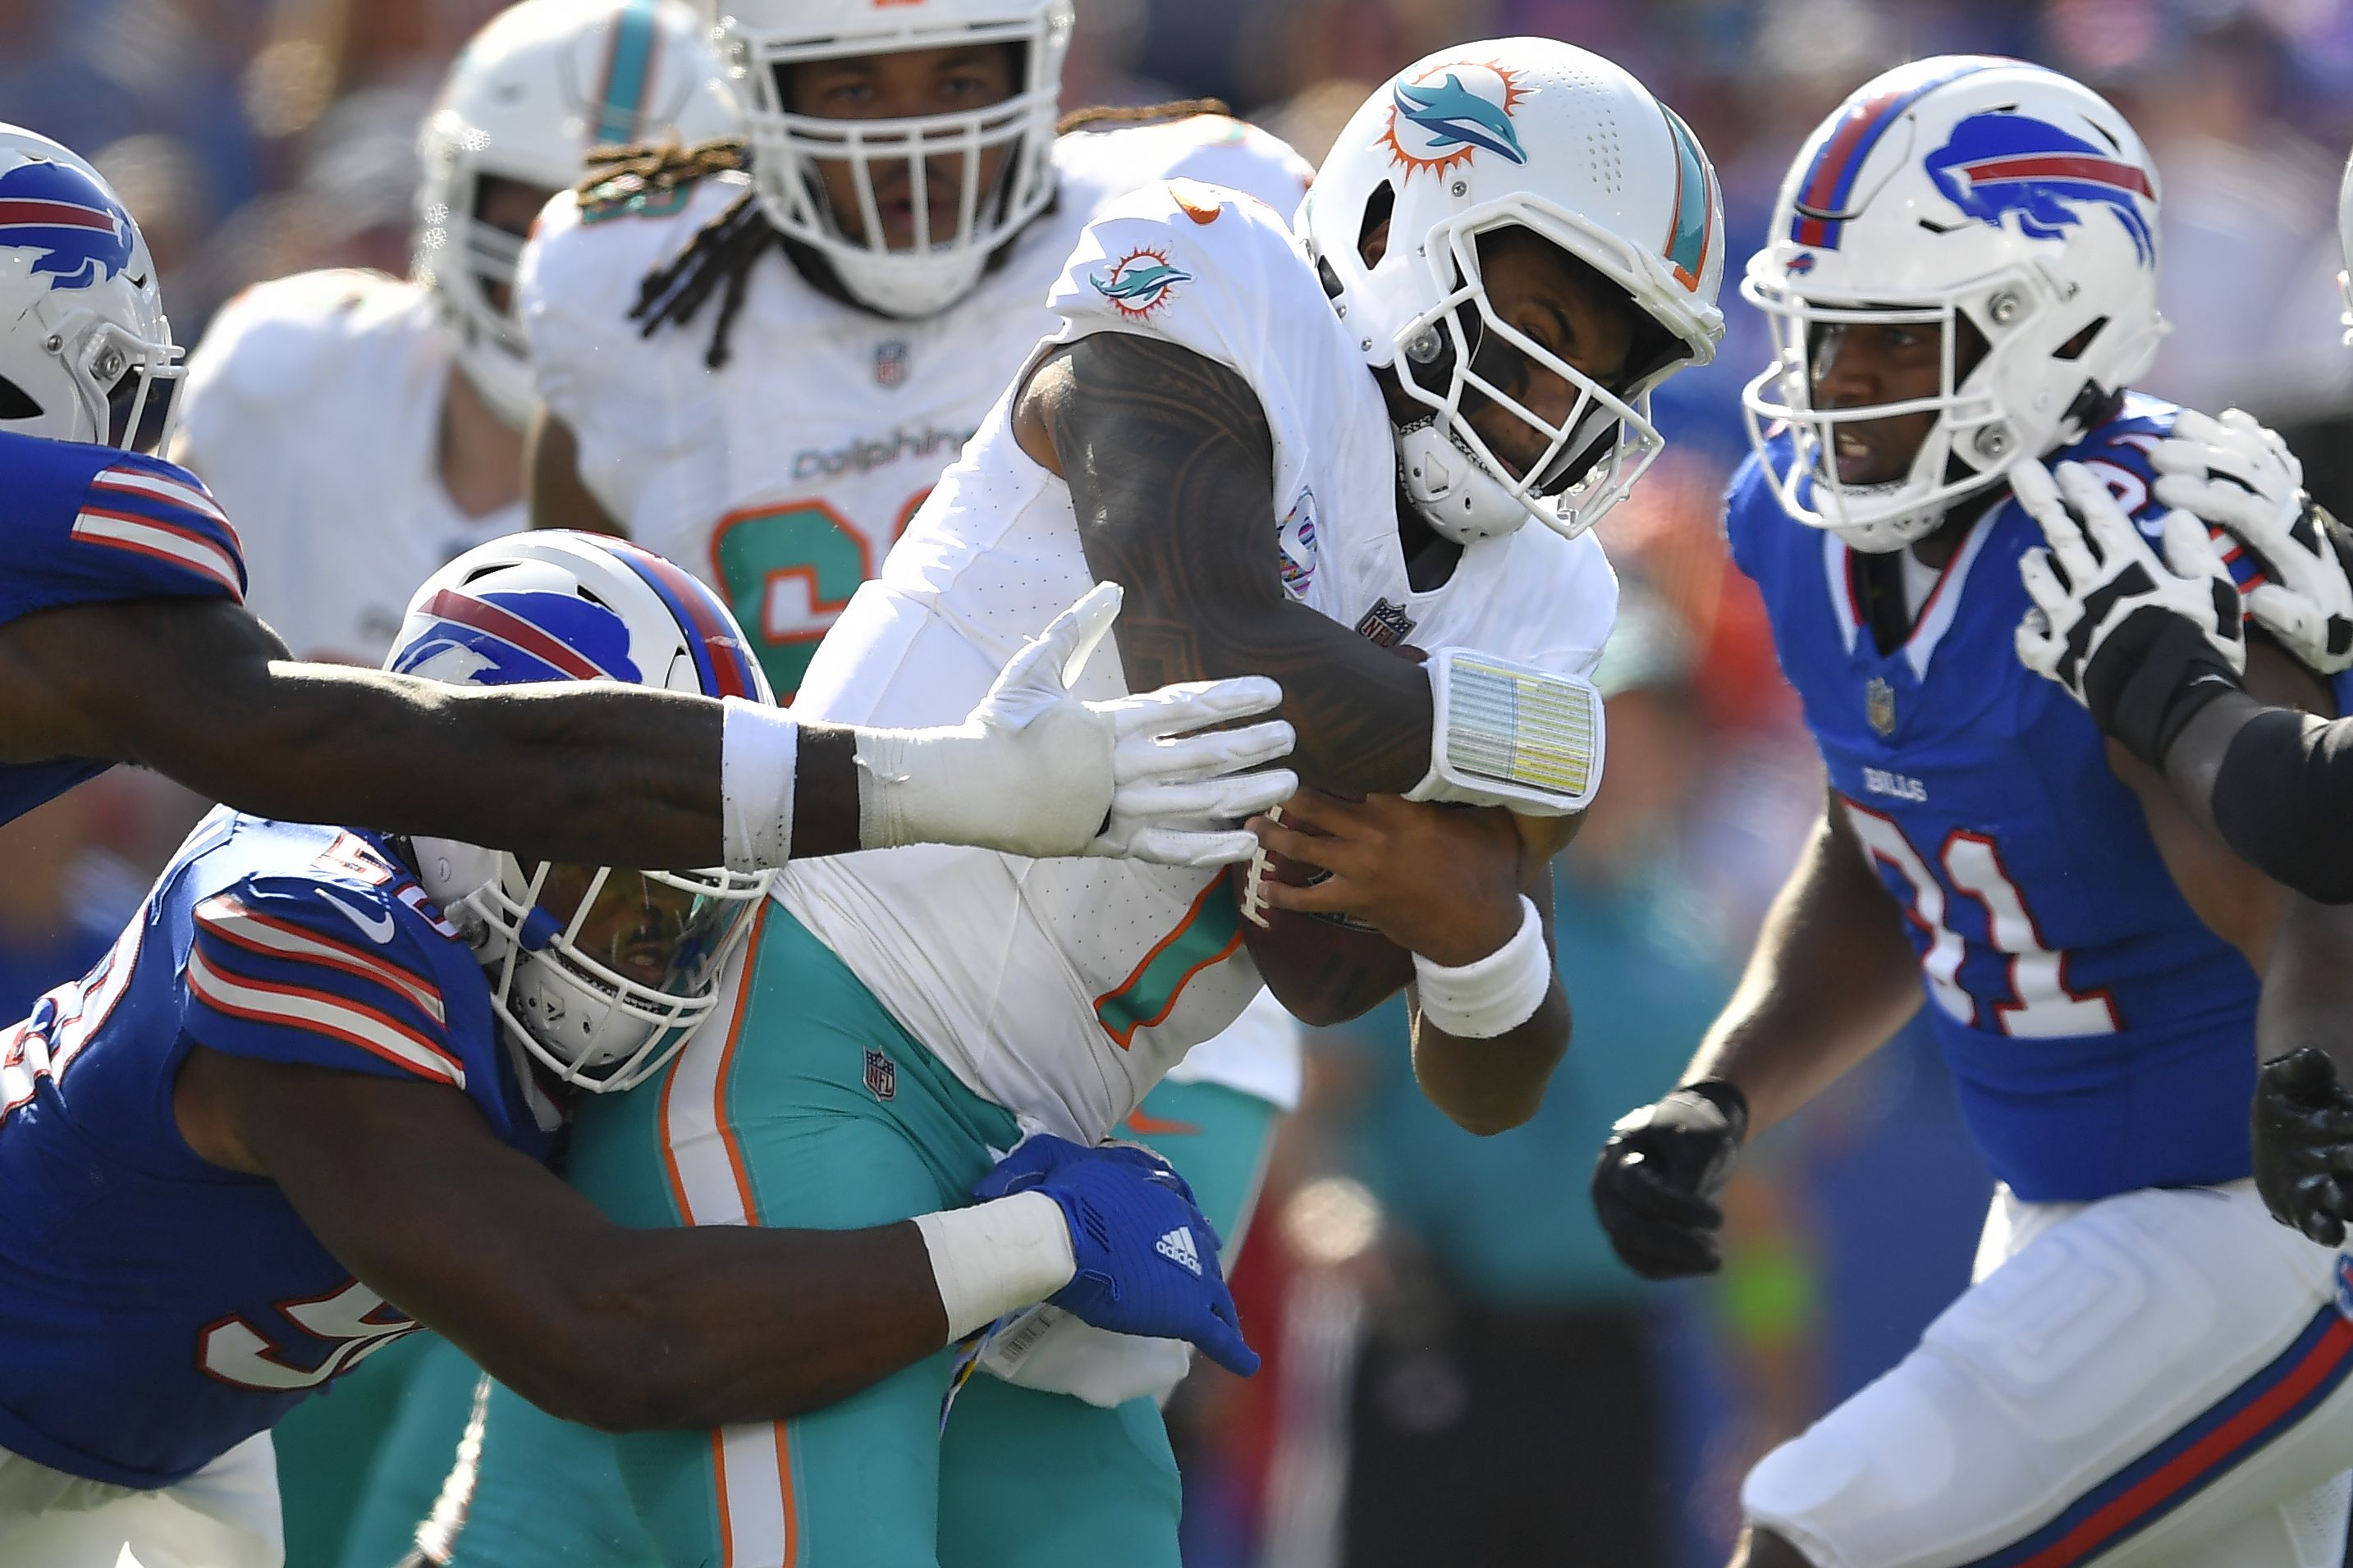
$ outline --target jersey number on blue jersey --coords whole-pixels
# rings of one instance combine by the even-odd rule
[[[208,1325],[199,1336],[198,1364],[207,1375],[237,1387],[277,1393],[301,1391],[325,1383],[394,1340],[417,1331],[420,1326],[355,1279],[326,1296],[278,1303],[276,1310],[314,1339],[329,1342],[334,1347],[314,1369],[306,1370],[290,1359],[283,1348],[245,1317],[231,1318]]]
[[[2046,947],[2022,892],[2005,868],[1994,838],[1961,828],[1949,833],[1936,858],[1936,867],[1912,844],[1894,819],[1841,796],[1857,837],[1874,861],[1893,871],[1910,890],[1906,915],[1927,939],[1920,962],[1931,994],[1948,1016],[1965,1024],[1982,1026],[1976,997],[1959,983],[1967,945],[1947,917],[1956,898],[1974,899],[1985,910],[1991,945],[2007,958],[2009,997],[1993,1003],[1992,1027],[2010,1037],[2048,1038],[2114,1033],[2121,1026],[2113,999],[2105,989],[2080,994],[2067,987],[2067,953]]]

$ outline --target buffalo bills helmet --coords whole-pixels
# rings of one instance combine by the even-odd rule
[[[491,970],[494,1005],[511,1040],[564,1081],[596,1093],[627,1089],[661,1068],[713,1005],[722,970],[774,878],[772,873],[628,871],[542,861],[527,867],[512,853],[422,837],[412,841],[422,885]],[[707,696],[773,702],[771,692],[737,626],[718,596],[672,563],[622,540],[545,530],[513,535],[470,550],[428,578],[413,597],[385,669],[459,685],[491,687],[569,679],[615,680]]]
[[[2165,329],[2157,303],[2158,173],[2125,117],[2094,91],[2048,68],[2000,58],[1947,56],[1915,61],[1869,81],[1813,132],[1785,178],[1767,245],[1749,261],[1741,293],[1767,315],[1777,356],[1743,395],[1753,442],[1761,453],[1779,427],[1791,431],[1796,455],[1785,472],[1766,461],[1781,506],[1799,522],[1834,531],[1859,551],[1892,551],[1934,530],[1954,501],[2000,484],[2008,467],[2079,439],[2119,392],[2149,366]],[[1941,384],[1931,396],[1837,406],[1817,402],[1826,350],[1847,328],[1905,325],[1941,333]],[[1920,415],[1934,416],[1905,477],[1879,483],[1841,482],[1838,458],[1841,426]]]
[[[1431,527],[1458,542],[1509,533],[1532,517],[1573,538],[1623,496],[1663,445],[1649,412],[1651,391],[1678,367],[1709,362],[1723,333],[1717,302],[1725,245],[1717,177],[1689,127],[1630,74],[1600,56],[1553,39],[1519,37],[1467,45],[1422,58],[1377,90],[1346,124],[1321,168],[1297,221],[1334,304],[1391,400],[1404,488]],[[1489,300],[1479,241],[1510,228],[1526,229],[1623,291],[1659,331],[1610,385],[1585,374],[1505,320]],[[1489,403],[1502,406],[1543,438],[1542,456],[1516,469],[1488,447],[1465,416]],[[1575,397],[1567,415],[1555,423],[1512,395],[1524,360],[1566,380]],[[1365,260],[1366,241],[1386,221],[1389,237],[1375,261]]]
[[[600,144],[702,141],[738,133],[741,126],[706,25],[681,0],[524,0],[494,17],[470,40],[449,73],[419,138],[423,166],[412,267],[457,334],[459,361],[491,408],[512,426],[525,424],[536,402],[525,336],[511,297],[526,237],[483,217],[486,183],[503,179],[545,195],[574,186],[586,173],[586,153]]]
[[[0,122],[0,430],[155,452],[168,441],[175,412],[174,395],[184,370],[164,312],[153,264],[137,226],[106,181],[89,163],[58,143],[30,131]]]
[[[1071,0],[927,0],[883,5],[872,0],[728,0],[717,33],[748,121],[754,184],[766,219],[784,236],[821,254],[849,294],[876,312],[915,319],[944,311],[978,284],[993,254],[1052,202],[1056,188],[1051,161],[1062,69],[1072,25]],[[909,51],[987,47],[1010,51],[1013,88],[1008,97],[970,109],[899,119],[847,119],[795,100],[794,74],[804,64]],[[908,232],[894,235],[902,208]]]

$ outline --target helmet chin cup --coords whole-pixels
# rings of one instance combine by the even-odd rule
[[[1854,523],[1830,524],[1828,528],[1852,550],[1865,554],[1894,553],[1933,533],[1945,519],[1942,510]]]
[[[1490,474],[1476,456],[1457,440],[1440,431],[1432,420],[1396,431],[1401,485],[1421,517],[1440,536],[1461,545],[1508,535],[1529,521],[1529,510]]]

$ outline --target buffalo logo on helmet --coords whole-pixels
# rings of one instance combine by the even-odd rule
[[[1122,315],[1133,320],[1145,320],[1170,301],[1170,291],[1176,284],[1191,280],[1192,276],[1171,264],[1165,252],[1149,247],[1138,247],[1114,262],[1104,275],[1089,279],[1093,288]]]
[[[492,592],[478,595],[445,588],[423,607],[434,623],[398,649],[391,667],[394,672],[455,684],[498,686],[565,679],[611,679],[641,684],[644,679],[628,655],[630,633],[616,613],[582,597],[545,592]]]
[[[2146,168],[2046,122],[2022,114],[1995,110],[1973,115],[1958,122],[1946,145],[1927,156],[1925,168],[1939,191],[1971,217],[2000,228],[2013,213],[2025,237],[2056,240],[2083,221],[2081,204],[2100,204],[2113,210],[2133,240],[2138,262],[2153,267],[2157,253],[2149,216],[2141,203],[2155,201],[2155,187]]]
[[[1523,165],[1528,160],[1512,113],[1535,90],[1519,85],[1519,73],[1493,63],[1451,62],[1430,68],[1413,80],[1399,80],[1393,84],[1388,127],[1382,137],[1409,180],[1416,170],[1428,169],[1439,174],[1468,163],[1482,150]]]
[[[32,275],[50,277],[54,288],[80,289],[96,286],[122,272],[131,264],[137,236],[129,216],[91,176],[69,164],[34,160],[0,174],[0,249],[33,249],[41,253],[31,265]]]

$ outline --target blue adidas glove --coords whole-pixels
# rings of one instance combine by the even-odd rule
[[[1241,1337],[1236,1308],[1219,1265],[1219,1238],[1196,1205],[1188,1186],[1169,1163],[1144,1148],[1121,1144],[1088,1149],[1057,1137],[1039,1133],[1026,1140],[974,1187],[974,1197],[984,1201],[1031,1190],[1049,1195],[1061,1207],[1071,1232],[1077,1271],[1072,1282],[1049,1300],[1094,1327],[1124,1334],[1188,1340],[1217,1363],[1243,1377],[1255,1373],[1261,1360]]]

